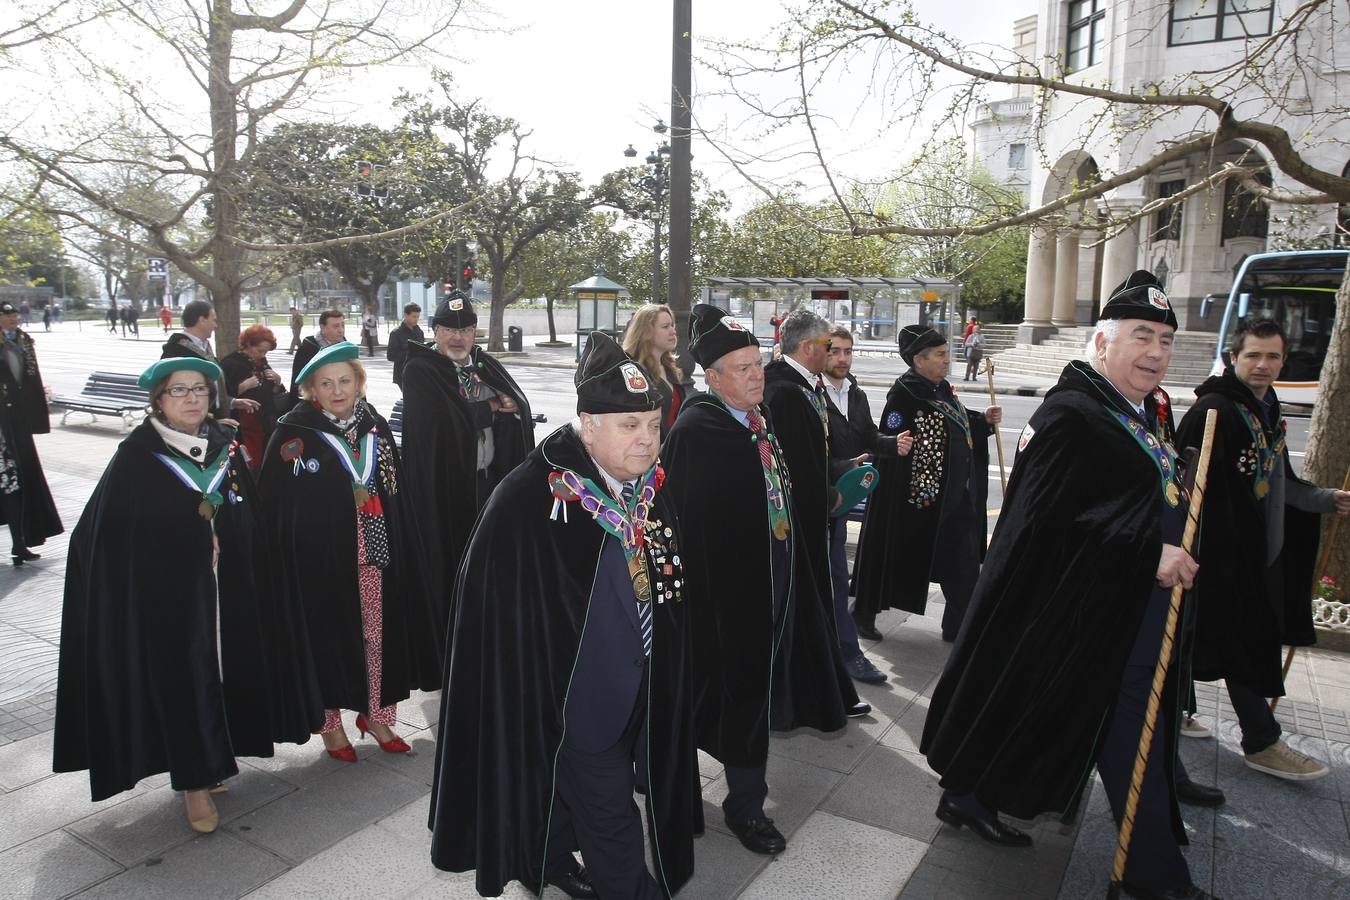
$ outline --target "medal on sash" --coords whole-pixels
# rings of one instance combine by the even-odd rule
[[[1163,497],[1170,507],[1178,507],[1180,500],[1180,490],[1174,479],[1176,454],[1171,446],[1151,432],[1142,424],[1129,415],[1110,409],[1111,414],[1134,439],[1153,461],[1159,472]]]
[[[935,398],[926,400],[945,417],[959,428],[964,434],[968,449],[973,449],[973,440],[969,420],[964,407],[958,402],[951,404]]]
[[[376,459],[376,433],[373,429],[362,438],[359,450],[353,450],[344,439],[326,432],[317,432],[321,438],[334,449],[340,462],[351,477],[354,500],[356,509],[362,509],[371,498],[368,488],[374,471]]]
[[[1234,404],[1251,434],[1256,451],[1256,463],[1253,485],[1253,494],[1262,501],[1268,495],[1270,488],[1270,479],[1277,459],[1283,456],[1286,448],[1285,422],[1281,418],[1279,434],[1272,447],[1267,435],[1267,431],[1256,415],[1241,402],[1234,400]]]
[[[566,502],[578,502],[606,532],[619,540],[624,551],[635,596],[639,603],[649,603],[652,599],[651,583],[643,553],[644,539],[656,493],[664,479],[664,470],[658,465],[653,465],[638,483],[631,510],[624,508],[621,500],[617,500],[601,489],[590,479],[570,470],[559,470],[550,474],[548,480],[555,503],[551,517],[556,521],[559,509],[566,510]]]
[[[169,455],[155,452],[153,455],[158,459],[189,489],[201,497],[196,510],[200,516],[208,522],[212,520],[218,507],[224,503],[223,498],[218,489],[227,474],[229,454],[235,445],[233,443],[224,447],[214,460],[204,468],[199,469],[196,465]]]

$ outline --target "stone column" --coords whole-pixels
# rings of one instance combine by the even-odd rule
[[[1051,323],[1051,310],[1055,284],[1056,246],[1053,229],[1044,225],[1033,225],[1030,231],[1026,272],[1023,327],[1048,328]]]
[[[1139,233],[1139,223],[1135,221],[1105,242],[1101,279],[1100,298],[1102,306],[1106,303],[1112,291],[1139,267],[1138,254],[1140,244]]]
[[[1053,301],[1052,324],[1057,327],[1073,327],[1076,323],[1076,308],[1080,246],[1080,231],[1076,228],[1068,228],[1060,233],[1057,240],[1056,262]]]

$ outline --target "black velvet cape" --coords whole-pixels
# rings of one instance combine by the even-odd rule
[[[1196,621],[1193,675],[1197,680],[1231,679],[1267,697],[1284,695],[1280,645],[1308,646],[1316,642],[1311,614],[1312,580],[1319,539],[1320,516],[1286,505],[1281,592],[1273,597],[1268,587],[1265,505],[1254,495],[1255,466],[1244,472],[1237,463],[1244,452],[1256,459],[1256,443],[1234,403],[1241,403],[1262,423],[1260,403],[1229,367],[1222,375],[1211,377],[1196,389],[1198,400],[1181,421],[1178,431],[1178,446],[1200,446],[1206,412],[1215,408],[1219,415],[1198,544],[1199,573],[1196,588]],[[1297,480],[1287,450],[1276,464],[1283,466],[1286,482]],[[1261,426],[1272,446],[1279,431]]]
[[[554,764],[563,740],[566,702],[586,702],[586,698],[568,696],[602,550],[609,535],[573,501],[565,517],[550,518],[554,500],[547,477],[563,467],[603,485],[603,480],[570,425],[551,433],[495,490],[476,527],[456,584],[453,636],[443,693],[429,821],[433,865],[449,871],[476,870],[476,887],[482,896],[498,896],[507,882],[518,880],[537,894],[542,891],[548,825],[554,800]],[[700,783],[691,717],[690,636],[686,626],[691,589],[685,584],[682,601],[655,605],[643,735],[646,744],[648,829],[656,881],[666,896],[673,895],[693,873],[693,833],[702,829]],[[665,487],[656,495],[655,516],[681,536]]]
[[[45,391],[37,363],[33,341],[27,333],[18,328],[17,340],[23,361],[24,372],[21,384],[15,382],[8,366],[0,358],[0,426],[6,446],[16,462],[21,493],[24,540],[29,547],[43,545],[46,539],[64,531],[40,462],[33,435],[50,433],[50,421]],[[0,525],[8,524],[3,503],[0,505]]]
[[[822,610],[825,629],[834,648],[841,692],[846,707],[859,701],[852,680],[844,669],[834,605],[830,555],[830,512],[838,495],[833,486],[846,469],[846,464],[832,458],[824,424],[805,391],[814,390],[788,362],[779,359],[765,368],[765,401],[790,478],[792,500],[799,529],[797,536],[797,583],[804,591],[807,584],[814,585],[815,598]]]
[[[454,362],[430,346],[409,342],[402,376],[403,412],[402,452],[410,505],[418,522],[425,561],[428,593],[432,601],[438,629],[444,634],[449,626],[450,604],[456,573],[479,511],[488,498],[478,496],[477,461],[478,431],[473,404],[461,396]],[[494,458],[487,471],[496,481],[515,468],[534,447],[534,426],[527,399],[499,361],[474,346],[472,363],[485,384],[516,401],[520,416],[498,412],[493,418]]]
[[[278,590],[303,610],[324,707],[370,712],[357,566],[357,520],[351,477],[319,431],[342,438],[336,427],[310,402],[303,402],[280,419],[267,447],[258,481],[266,504],[268,539],[276,553]],[[364,433],[373,427],[378,434],[377,486],[388,534],[390,563],[382,572],[382,661],[381,702],[386,706],[408,698],[411,689],[434,690],[440,688],[441,628],[435,626],[421,571],[418,544],[407,508],[396,447],[386,421],[367,404]],[[317,461],[317,472],[282,458],[283,448],[296,439],[302,442],[301,458]]]
[[[323,715],[299,611],[271,589],[269,548],[256,536],[261,515],[252,478],[235,445],[213,525],[219,545],[219,566],[212,572],[212,526],[197,513],[201,496],[189,490],[153,453],[172,455],[150,422],[145,420],[120,444],[71,535],[65,584],[54,744],[55,772],[89,770],[94,802],[129,789],[145,777],[168,770],[175,790],[208,787],[236,773],[235,756],[272,756],[274,741],[303,743],[322,725]],[[231,440],[230,432],[213,424],[207,451],[211,459]],[[220,650],[217,657],[217,610]]]
[[[770,728],[781,731],[804,727],[833,732],[845,726],[844,690],[837,665],[837,642],[814,583],[801,584],[798,537],[804,530],[789,493],[791,578],[784,613],[775,620],[771,568],[771,531],[761,462],[750,433],[714,394],[702,394],[687,401],[663,447],[668,492],[683,531],[694,653],[695,711],[698,746],[728,766],[761,766],[767,760]]]
[[[880,457],[874,463],[881,478],[867,505],[855,560],[853,586],[858,616],[874,617],[879,611],[894,608],[924,614],[937,554],[950,551],[938,545],[939,526],[946,505],[965,495],[958,485],[950,484],[949,453],[965,450],[952,445],[957,441],[964,443],[964,434],[926,399],[932,391],[912,369],[899,377],[891,388],[881,416],[880,435],[892,437],[908,429],[915,441],[909,455]],[[988,437],[992,432],[982,412],[967,409],[972,439],[969,487],[977,515],[977,527],[983,528],[988,491]],[[968,562],[978,567],[979,558]]]
[[[1050,811],[1068,817],[1077,806],[1111,715],[1128,658],[1148,604],[1162,550],[1160,477],[1155,464],[1109,411],[1129,409],[1106,380],[1084,363],[1071,363],[1030,420],[1011,474],[1003,508],[965,621],[930,704],[920,747],[945,787],[974,791],[986,806],[1026,819]],[[1173,665],[1162,713],[1175,723],[1177,667]]]

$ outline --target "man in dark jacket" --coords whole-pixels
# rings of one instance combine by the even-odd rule
[[[388,339],[386,357],[393,362],[393,380],[396,385],[402,386],[402,372],[406,362],[409,342],[421,343],[425,342],[425,336],[418,323],[420,318],[421,308],[417,303],[407,303],[403,309],[403,319],[399,326],[391,331]]]
[[[320,350],[328,346],[345,341],[345,314],[339,310],[331,309],[319,314],[319,333],[305,337],[301,342],[293,358],[291,383],[287,407],[293,406],[299,399],[298,375]]]
[[[162,347],[161,358],[195,356],[209,360],[219,365],[210,340],[216,328],[217,322],[216,312],[209,302],[202,300],[194,300],[183,307],[182,316],[183,331],[171,335]],[[228,419],[233,408],[255,413],[261,407],[257,400],[243,398],[233,398],[227,395],[223,378],[217,381],[218,406],[213,412],[217,419]]]
[[[1276,321],[1244,320],[1236,332],[1231,352],[1232,364],[1196,389],[1197,400],[1178,426],[1178,445],[1199,446],[1208,410],[1218,410],[1218,422],[1198,547],[1202,575],[1197,582],[1197,609],[1193,677],[1202,680],[1224,679],[1239,722],[1246,766],[1280,778],[1301,781],[1323,777],[1330,771],[1325,764],[1289,747],[1265,698],[1284,695],[1280,647],[1314,644],[1309,597],[1322,513],[1350,514],[1350,493],[1317,487],[1297,477],[1290,461],[1278,398],[1272,384],[1280,375],[1286,352],[1286,337]]]
[[[868,455],[874,458],[891,458],[908,455],[914,441],[907,431],[898,435],[881,435],[871,415],[868,398],[851,373],[853,357],[853,336],[846,326],[836,325],[829,332],[830,341],[824,371],[824,389],[829,415],[829,440],[831,457],[840,461],[849,461]],[[846,551],[848,515],[840,515],[833,519],[830,540],[830,560],[835,617],[846,669],[853,679],[866,683],[883,684],[887,678],[863,653],[858,642],[858,634],[849,608],[850,582]]]
[[[64,530],[50,493],[33,438],[33,434],[46,434],[51,430],[47,402],[31,336],[19,328],[19,312],[12,304],[3,301],[0,305],[0,524],[9,524],[12,541],[11,557],[15,566],[40,558],[28,548],[43,544],[47,538],[59,534]]]

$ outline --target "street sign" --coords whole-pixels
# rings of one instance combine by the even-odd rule
[[[167,267],[165,258],[160,258],[150,257],[146,259],[147,277],[151,280],[167,280]]]

